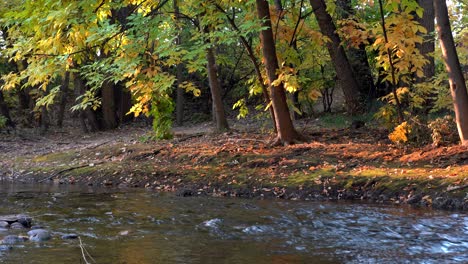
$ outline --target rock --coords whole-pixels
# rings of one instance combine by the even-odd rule
[[[60,237],[65,240],[68,239],[77,239],[79,236],[76,234],[65,234]]]
[[[9,235],[5,237],[1,240],[2,244],[10,245],[14,244],[18,244],[23,242],[27,240],[27,238],[22,236],[13,235]]]
[[[9,228],[10,224],[8,222],[4,221],[0,221],[0,228]]]
[[[6,215],[0,216],[0,222],[6,222],[9,224],[18,223],[22,225],[27,228],[31,227],[32,219],[32,218],[26,215],[18,214],[20,215]]]
[[[44,229],[44,227],[39,225],[33,225],[35,226],[31,226],[31,230],[40,229]]]
[[[7,251],[12,249],[13,248],[9,245],[0,245],[0,251]]]
[[[20,223],[19,222],[15,222],[11,224],[10,227],[12,229],[23,229],[26,227],[24,226]]]
[[[32,218],[25,216],[24,217],[18,218],[17,222],[23,225],[24,227],[29,228],[31,227],[32,223]]]
[[[29,238],[31,241],[38,242],[43,242],[51,239],[51,235],[50,235],[49,231],[48,231],[44,229],[35,229],[28,232]]]
[[[130,231],[128,230],[123,230],[125,231],[120,231],[119,234],[121,236],[125,236],[129,235]]]

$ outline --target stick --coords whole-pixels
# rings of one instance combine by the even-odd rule
[[[90,264],[92,263],[88,262],[86,258],[84,246],[83,247],[82,241],[80,237],[78,237],[80,243],[79,247],[80,246],[82,254],[82,256],[85,262],[85,264]]]
[[[86,256],[87,255],[94,263],[98,263],[95,260],[90,254],[87,250],[82,243],[82,241],[80,237],[78,237],[78,238],[80,242],[80,246],[83,258],[85,262],[85,264],[91,264],[91,263],[87,261]]]

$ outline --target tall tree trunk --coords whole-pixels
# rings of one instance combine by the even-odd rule
[[[45,134],[48,131],[50,124],[49,112],[46,106],[42,106],[41,108],[40,119],[40,128],[41,134]]]
[[[417,47],[429,62],[423,67],[424,77],[415,79],[418,83],[430,80],[434,77],[435,73],[435,65],[434,58],[433,54],[435,49],[435,38],[433,34],[435,30],[435,26],[434,17],[435,19],[434,10],[434,0],[418,0],[418,4],[424,9],[423,16],[422,18],[418,18],[417,21],[427,30],[427,34],[424,38],[424,42],[421,44],[417,44]]]
[[[462,145],[468,146],[468,94],[465,81],[458,57],[453,38],[450,24],[446,2],[445,0],[434,0],[435,15],[437,20],[437,31],[439,36],[440,44],[444,61],[449,78],[450,89],[453,100],[454,109],[455,113],[457,126],[460,139]]]
[[[114,86],[115,90],[115,96],[116,110],[117,120],[119,124],[122,124],[128,122],[132,119],[132,116],[127,114],[130,110],[132,106],[131,97],[131,93],[120,83],[118,83],[118,84]]]
[[[415,82],[417,84],[424,83],[432,81],[432,80],[435,75],[435,62],[434,58],[435,44],[435,35],[434,37],[435,25],[434,4],[434,0],[418,0],[418,4],[424,9],[423,16],[422,18],[417,17],[417,21],[427,30],[427,34],[424,36],[424,42],[421,44],[416,44],[416,48],[419,48],[420,52],[429,62],[423,66],[424,77],[417,77],[416,75]],[[424,104],[424,112],[428,115],[434,100],[429,95]]]
[[[57,121],[57,126],[61,128],[62,128],[63,124],[64,117],[66,104],[67,102],[67,97],[69,88],[70,78],[70,72],[66,70],[63,80],[60,90],[60,95],[59,99],[60,99],[58,112]]]
[[[11,127],[15,127],[15,125],[11,118],[9,109],[4,99],[3,91],[1,89],[0,91],[0,115],[2,115],[5,119],[6,117],[6,125]]]
[[[262,52],[267,74],[272,102],[272,106],[274,110],[276,121],[276,127],[278,136],[277,139],[278,143],[287,144],[291,144],[302,139],[301,135],[296,131],[292,122],[286,100],[286,96],[284,86],[282,83],[277,86],[271,85],[277,78],[278,62],[276,54],[276,49],[273,34],[268,2],[265,0],[256,0],[256,5],[258,17],[262,20],[262,27],[265,29],[260,32],[261,46]]]
[[[104,82],[101,89],[102,89],[102,103],[103,123],[103,127],[106,129],[113,129],[117,127],[118,125],[116,113],[115,96],[115,92],[113,83],[109,81],[104,81]]]
[[[366,100],[369,104],[376,96],[376,89],[368,59],[367,53],[365,49],[365,45],[359,45],[361,46],[358,48],[349,47],[346,51],[348,58],[353,70],[354,76],[356,78],[363,103]],[[352,5],[351,0],[340,0],[336,3],[341,7],[342,11],[341,18],[347,18],[356,13]]]
[[[333,63],[339,82],[344,94],[345,98],[347,111],[352,114],[358,113],[360,106],[359,100],[360,96],[358,83],[353,73],[353,71],[345,52],[341,44],[341,40],[336,32],[336,28],[331,17],[326,10],[326,5],[324,0],[310,0],[310,3],[313,8],[314,13],[317,19],[322,34],[329,38],[331,41],[326,43],[326,45]]]
[[[180,126],[183,125],[184,109],[184,91],[180,86],[181,83],[182,85],[183,73],[183,65],[184,64],[180,63],[176,66],[176,76],[177,80],[176,95],[176,124]],[[174,11],[177,19],[179,20],[180,18],[180,14],[178,0],[173,0]],[[180,46],[182,43],[182,37],[180,31],[178,32],[175,42],[176,46]]]
[[[240,40],[247,52],[248,56],[252,63],[259,83],[261,85],[263,98],[266,105],[269,105],[271,101],[269,93],[266,86],[264,82],[263,76],[261,72],[260,65],[254,52],[252,46],[242,34],[239,34]],[[234,30],[241,33],[238,27],[235,22],[225,10],[218,5],[216,5],[218,9],[225,14],[226,18],[229,22]],[[276,120],[274,111],[272,107],[269,107],[269,110],[275,132],[276,132]]]
[[[79,111],[80,125],[81,123],[82,131],[85,133],[91,132],[95,132],[99,130],[99,124],[96,117],[96,113],[91,109],[88,106],[88,108],[80,110]],[[85,84],[78,73],[74,73],[73,76],[74,92],[76,96],[77,97],[84,94],[86,90]],[[90,128],[88,129],[86,124],[86,120],[88,120],[88,123]]]
[[[206,51],[207,65],[208,76],[210,89],[213,103],[214,113],[214,117],[216,121],[216,131],[222,131],[229,130],[228,122],[227,121],[221,96],[221,88],[217,73],[217,68],[213,48],[209,47]]]

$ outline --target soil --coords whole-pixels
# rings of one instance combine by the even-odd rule
[[[259,133],[258,125],[247,122],[231,122],[232,131],[213,135],[210,123],[174,128],[175,137],[171,140],[149,141],[150,128],[143,125],[133,125],[107,132],[83,134],[74,129],[50,131],[46,136],[38,136],[36,131],[23,129],[11,134],[2,134],[0,140],[0,179],[23,182],[53,182],[59,184],[84,184],[123,188],[143,187],[160,191],[173,191],[182,196],[203,195],[314,200],[363,200],[384,203],[404,204],[454,210],[468,211],[468,148],[457,145],[437,147],[404,147],[391,144],[387,137],[387,131],[369,127],[336,129],[322,127],[310,119],[298,125],[300,131],[308,138],[308,142],[287,146],[272,146],[268,143],[274,139],[272,132]]]

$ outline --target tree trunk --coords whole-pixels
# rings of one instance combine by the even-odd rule
[[[183,65],[184,64],[180,63],[176,65],[176,76],[177,80],[176,93],[176,124],[180,126],[183,125],[184,109],[184,90],[179,86],[182,84],[183,74]],[[180,18],[180,14],[178,0],[173,0],[174,11],[177,19],[179,20]],[[177,35],[175,42],[176,46],[180,46],[182,43],[182,39],[180,31]]]
[[[314,13],[316,17],[321,31],[324,36],[328,37],[331,41],[326,43],[326,45],[333,63],[338,79],[340,86],[343,90],[345,98],[347,111],[351,114],[354,114],[358,112],[360,107],[359,100],[360,96],[358,83],[353,73],[352,69],[345,52],[341,44],[341,40],[336,32],[336,28],[331,17],[327,12],[324,0],[310,0],[310,4],[312,5]]]
[[[212,97],[214,112],[214,117],[216,121],[216,131],[224,131],[229,130],[228,122],[227,121],[221,96],[221,87],[219,82],[217,72],[217,68],[213,48],[209,48],[206,50],[207,64],[207,69],[210,88],[211,93]]]
[[[450,24],[446,2],[445,0],[434,0],[435,13],[437,21],[437,31],[439,36],[440,44],[444,61],[448,74],[451,93],[453,100],[455,114],[458,131],[462,146],[463,145],[468,146],[468,94],[465,81],[458,57],[453,38]]]
[[[251,44],[247,40],[245,37],[240,34],[239,35],[240,40],[247,52],[248,56],[252,63],[259,83],[261,85],[263,98],[266,105],[269,105],[271,101],[270,96],[264,81],[261,71],[259,63],[256,57]],[[217,6],[218,9],[225,14],[226,18],[229,22],[234,30],[241,33],[235,22],[226,11],[218,5]],[[269,107],[269,110],[275,132],[276,134],[276,124],[275,126],[276,121],[274,111],[272,107]]]
[[[103,125],[104,129],[113,129],[117,127],[118,125],[116,113],[115,97],[115,93],[114,86],[110,81],[104,81],[104,82],[101,89],[102,89],[102,105],[103,121]]]
[[[63,122],[67,100],[67,96],[69,88],[70,76],[70,72],[66,71],[64,76],[62,85],[60,89],[60,99],[58,112],[57,121],[57,126],[61,128],[62,128],[63,124]]]
[[[435,26],[434,19],[435,18],[434,11],[434,4],[433,0],[418,0],[418,4],[424,9],[423,16],[422,18],[418,18],[417,21],[427,30],[427,34],[424,38],[424,42],[421,44],[417,44],[416,46],[429,62],[423,66],[424,77],[420,78],[415,78],[418,83],[429,81],[434,77],[435,73],[435,65],[434,58],[433,54],[435,49],[435,38],[433,34],[435,30]]]
[[[96,115],[94,111],[88,107],[89,108],[79,110],[79,115],[81,127],[83,132],[86,133],[90,132],[95,132],[99,130],[99,124],[97,120]],[[79,73],[74,73],[73,75],[73,79],[74,89],[76,97],[77,97],[84,94],[86,89],[85,84],[79,75]],[[87,118],[88,122],[90,128],[88,129],[86,124],[86,120]]]
[[[266,0],[256,0],[256,5],[258,17],[262,20],[262,27],[265,28],[260,34],[262,52],[267,74],[272,102],[272,106],[275,114],[277,134],[278,134],[277,141],[283,144],[291,144],[302,139],[301,135],[294,128],[290,115],[286,100],[286,96],[284,86],[282,83],[277,86],[271,85],[277,78],[278,62],[276,54],[276,49],[274,41],[270,18],[269,5]]]
[[[6,117],[6,126],[15,127],[15,125],[11,118],[9,109],[4,99],[3,92],[4,91],[0,90],[0,115],[2,115],[5,119]]]
[[[131,93],[125,89],[122,84],[118,83],[118,84],[114,86],[115,90],[115,96],[116,110],[117,120],[119,124],[122,124],[128,122],[132,120],[132,116],[127,114],[130,110],[132,106],[131,97]]]
[[[369,104],[376,97],[375,93],[376,89],[368,59],[367,53],[365,49],[365,45],[360,45],[360,48],[354,48],[352,47],[347,49],[346,52],[353,70],[354,76],[356,78],[361,96],[363,102],[367,101]],[[340,6],[342,10],[341,18],[348,18],[355,13],[352,5],[351,0],[340,0],[336,2],[338,6]]]

